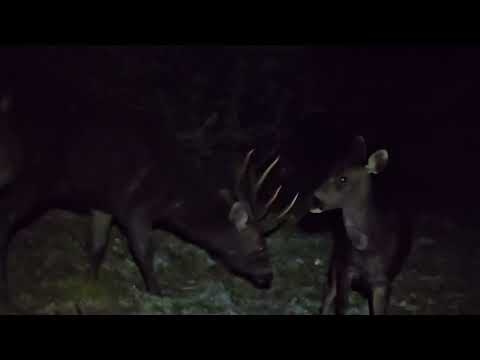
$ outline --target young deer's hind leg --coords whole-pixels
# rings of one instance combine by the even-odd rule
[[[111,228],[112,219],[112,215],[103,212],[98,210],[92,210],[91,237],[89,250],[91,258],[92,268],[92,274],[94,279],[98,279],[99,275],[99,270],[104,260],[109,241],[109,232]]]
[[[337,286],[335,269],[332,269],[332,270],[327,283],[325,287],[325,294],[321,311],[322,316],[323,315],[328,315],[331,311],[332,305],[334,300],[336,296],[336,288]]]

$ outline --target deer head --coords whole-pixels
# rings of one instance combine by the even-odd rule
[[[381,173],[387,165],[389,157],[387,151],[383,149],[375,152],[366,160],[366,145],[363,136],[357,136],[354,140],[353,145],[349,154],[344,161],[337,164],[331,174],[327,179],[314,193],[314,205],[309,212],[318,213],[327,210],[342,208],[361,201],[366,200],[369,194],[371,176]]]

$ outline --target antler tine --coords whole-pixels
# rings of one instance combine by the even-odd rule
[[[254,192],[256,195],[258,191],[273,168],[278,162],[280,158],[280,156],[277,156],[277,157],[267,168],[262,174],[258,181],[257,182],[254,187]]]
[[[269,200],[264,207],[262,212],[258,217],[259,220],[263,219],[267,214],[271,206],[277,198],[280,191],[281,191],[282,187],[282,185],[280,185],[276,190],[272,196]]]
[[[280,225],[285,219],[285,215],[291,210],[298,198],[299,194],[298,192],[293,199],[285,209],[277,216],[273,219],[265,219],[261,222],[261,226],[262,232],[263,234],[269,233]]]
[[[276,218],[277,222],[279,220],[287,214],[291,209],[294,205],[298,198],[299,194],[298,191],[297,193],[291,202]]]
[[[239,199],[243,199],[244,197],[242,194],[241,187],[241,183],[246,173],[251,157],[256,149],[251,149],[247,154],[243,162],[242,166],[237,174],[235,185],[235,190],[236,194]]]
[[[275,192],[271,198],[267,203],[265,206],[266,210],[268,211],[268,210],[273,203],[276,199],[277,198],[279,193],[282,188],[282,185],[280,185]]]

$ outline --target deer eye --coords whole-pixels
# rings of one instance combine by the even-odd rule
[[[338,178],[338,182],[342,184],[345,184],[347,182],[347,178],[344,176],[342,176]]]

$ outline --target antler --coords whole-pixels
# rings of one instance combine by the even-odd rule
[[[281,223],[289,212],[293,207],[298,198],[299,194],[298,192],[288,205],[277,215],[265,221],[271,207],[277,198],[283,186],[279,185],[272,195],[264,205],[260,205],[258,202],[258,195],[259,191],[272,170],[280,160],[280,156],[278,156],[270,163],[257,180],[256,178],[254,169],[249,167],[254,150],[252,148],[247,154],[237,174],[235,185],[235,193],[238,199],[246,202],[250,204],[251,212],[253,217],[265,231],[270,231]],[[241,185],[248,171],[250,178],[250,202],[247,201],[247,197],[241,189]]]
[[[235,194],[238,200],[247,202],[248,204],[248,199],[245,195],[244,191],[242,191],[242,182],[247,172],[250,162],[250,160],[255,150],[256,149],[251,149],[247,154],[241,166],[236,175],[234,188]]]

